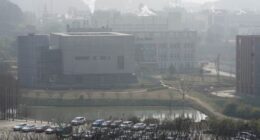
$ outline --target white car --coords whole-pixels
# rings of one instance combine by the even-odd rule
[[[146,128],[146,124],[142,123],[139,123],[135,124],[132,128],[135,130],[144,130]]]
[[[71,125],[75,126],[82,125],[86,123],[86,118],[84,117],[76,117],[71,121]]]
[[[13,128],[14,131],[22,131],[20,130],[28,124],[23,123],[21,124],[15,125]]]
[[[55,134],[58,127],[56,126],[52,126],[48,128],[45,130],[46,135],[47,134],[50,135],[51,134]]]
[[[33,132],[35,129],[35,125],[28,125],[24,126],[21,130],[21,131],[26,133],[29,132]]]
[[[133,124],[133,122],[131,121],[124,121],[120,126],[121,128],[126,129],[131,128]]]

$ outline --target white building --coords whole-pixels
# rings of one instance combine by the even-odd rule
[[[134,73],[135,68],[134,53],[134,36],[126,34],[107,32],[108,33],[100,32],[90,32],[86,33],[55,33],[51,35],[52,43],[52,48],[60,48],[62,55],[62,67],[64,75],[77,75],[100,74],[130,74]]]

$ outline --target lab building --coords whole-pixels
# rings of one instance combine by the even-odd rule
[[[71,32],[69,33],[54,33],[47,35],[30,34],[25,36],[18,36],[18,78],[21,86],[27,88],[106,88],[110,88],[121,87],[138,82],[134,73],[136,65],[134,55],[134,38],[132,35],[113,32]]]

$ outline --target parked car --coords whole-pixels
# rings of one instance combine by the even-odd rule
[[[120,128],[124,129],[128,129],[132,127],[133,126],[133,122],[131,121],[125,121],[120,124]]]
[[[99,120],[95,120],[92,124],[92,127],[101,127],[101,126],[104,122],[106,120],[101,119],[97,119]]]
[[[112,122],[111,120],[107,120],[109,121],[104,121],[101,126],[102,127],[110,127],[110,126]]]
[[[84,117],[76,117],[71,121],[71,125],[75,126],[82,125],[86,123],[86,118]]]
[[[35,129],[35,125],[27,125],[23,127],[22,127],[21,131],[26,133],[29,132],[33,132]]]
[[[87,140],[91,140],[95,137],[95,133],[92,131],[86,131],[86,132],[82,134],[84,139]]]
[[[248,140],[246,139],[251,140],[256,140],[257,136],[256,138],[256,135],[250,132],[239,132],[235,139],[244,139]]]
[[[146,124],[142,123],[139,123],[135,124],[132,128],[132,129],[137,131],[142,130],[144,130],[146,128]]]
[[[28,124],[22,123],[21,124],[15,125],[13,128],[14,131],[22,131],[20,130]]]
[[[55,134],[56,133],[56,129],[59,127],[55,126],[52,126],[48,128],[45,130],[46,135],[47,134]]]
[[[116,128],[120,126],[120,124],[124,121],[120,120],[116,120],[112,122],[110,126],[112,127],[110,128]]]
[[[46,125],[41,125],[43,126],[39,126],[35,127],[35,132],[37,133],[41,133],[46,132],[44,131],[50,127]]]
[[[72,135],[72,139],[75,140],[81,140],[83,138],[84,132],[81,132],[77,133],[73,133]]]
[[[144,129],[149,132],[154,131],[158,128],[158,125],[156,124],[151,124],[147,125],[148,126]]]
[[[62,138],[66,138],[70,137],[73,133],[73,129],[72,125],[62,125],[64,126],[60,126],[56,128],[56,135]]]

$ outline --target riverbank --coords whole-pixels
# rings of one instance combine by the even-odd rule
[[[87,91],[80,90],[70,91],[63,92],[63,91],[49,91],[44,93],[43,91],[39,92],[32,90],[28,93],[24,93],[21,100],[22,104],[26,104],[28,106],[22,106],[22,111],[26,111],[26,107],[43,107],[41,106],[50,107],[92,107],[118,107],[122,106],[129,107],[156,107],[177,108],[175,107],[184,108],[193,108],[202,112],[210,116],[214,115],[205,109],[199,104],[191,100],[187,100],[183,101],[181,95],[174,91],[170,89],[161,88],[153,91],[138,90],[138,92],[114,91],[91,91],[87,90]],[[62,98],[58,95],[62,94],[63,96]],[[93,96],[88,96],[90,94]],[[48,94],[52,94],[51,96]]]

